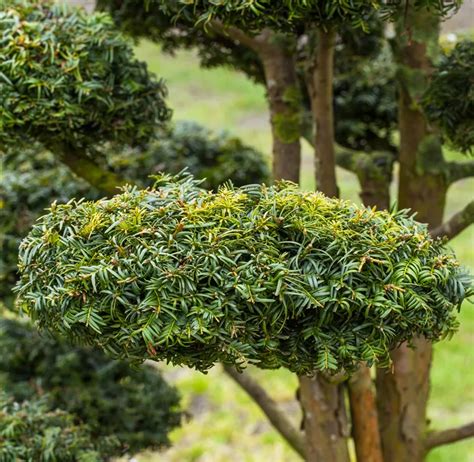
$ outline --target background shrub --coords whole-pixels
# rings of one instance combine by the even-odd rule
[[[176,390],[166,383],[156,368],[146,365],[134,370],[126,361],[112,361],[99,350],[69,345],[66,341],[40,335],[31,325],[14,320],[0,319],[0,380],[4,390],[18,402],[27,401],[34,403],[41,397],[42,406],[34,404],[24,404],[27,410],[46,408],[50,410],[60,409],[68,414],[67,420],[62,413],[56,415],[79,426],[86,423],[90,433],[89,440],[102,456],[120,455],[126,452],[131,454],[147,449],[155,449],[169,445],[168,433],[179,425],[181,413],[179,409],[179,396]],[[53,424],[46,418],[44,426]],[[56,460],[77,460],[59,458]]]

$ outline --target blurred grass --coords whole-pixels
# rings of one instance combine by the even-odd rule
[[[193,417],[172,435],[173,448],[158,454],[146,454],[137,458],[143,462],[193,462],[240,462],[290,462],[300,460],[267,422],[261,412],[245,394],[216,367],[206,375],[183,368],[165,367],[168,375],[180,388],[186,406]],[[197,59],[189,52],[180,52],[174,57],[163,55],[155,45],[146,42],[137,47],[137,53],[159,77],[164,78],[169,88],[169,102],[176,120],[193,120],[215,130],[227,130],[270,155],[271,141],[264,89],[234,71],[223,69],[207,70],[199,68]],[[472,420],[474,413],[474,358],[472,352],[474,341],[474,312],[471,305],[466,302],[460,315],[461,329],[452,340],[435,345],[435,356],[432,374],[432,391],[429,413],[433,428],[443,428]],[[301,419],[294,400],[297,378],[286,370],[266,371],[250,370],[294,420],[297,425]],[[435,450],[429,455],[428,462],[474,462],[474,445],[471,440]],[[447,217],[462,207],[473,197],[474,180],[470,179],[456,184],[451,188],[447,206]],[[452,241],[451,245],[464,265],[474,268],[474,229],[472,227]],[[338,168],[338,177],[342,197],[359,203],[357,182],[355,176]],[[303,150],[301,187],[305,189],[314,189],[314,170],[311,150],[306,144]],[[454,153],[449,153],[450,158],[459,157]]]

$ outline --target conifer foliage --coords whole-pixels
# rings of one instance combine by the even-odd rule
[[[109,200],[53,205],[49,213],[41,218],[20,247],[19,307],[45,328],[87,343],[97,344],[116,357],[128,357],[136,361],[161,359],[206,370],[217,362],[231,363],[241,367],[250,362],[264,368],[286,367],[299,374],[309,374],[317,370],[336,371],[352,369],[361,361],[386,365],[390,348],[419,334],[433,341],[452,333],[457,326],[456,313],[465,296],[470,294],[469,280],[458,267],[457,261],[429,236],[427,229],[403,212],[376,212],[316,193],[300,192],[295,185],[225,187],[214,193],[200,189],[193,178],[161,176],[152,190],[129,189]]]
[[[158,124],[169,119],[171,113],[164,100],[166,89],[161,81],[157,81],[148,71],[145,64],[134,59],[132,46],[115,28],[109,16],[101,13],[88,15],[80,9],[75,10],[46,1],[30,1],[14,0],[0,12],[0,30],[2,57],[0,64],[0,142],[4,145],[34,140],[60,151],[66,146],[81,150],[93,148],[98,144],[108,141],[116,141],[122,143],[137,143],[147,139],[152,135]]]
[[[167,384],[156,368],[146,365],[134,370],[126,361],[113,361],[99,350],[71,345],[64,340],[41,335],[28,323],[5,319],[0,319],[0,383],[4,391],[18,403],[26,403],[21,408],[29,415],[34,410],[45,413],[44,420],[37,423],[41,427],[44,423],[45,431],[54,433],[54,418],[75,425],[81,430],[83,423],[88,432],[85,439],[101,458],[96,460],[106,460],[110,457],[169,446],[168,433],[180,424],[181,412],[179,406],[179,396],[176,389]],[[0,435],[0,460],[44,460],[38,457],[22,459],[1,459],[2,439]],[[64,459],[58,456],[55,460],[81,460],[73,457]],[[23,437],[27,439],[29,430],[23,429]],[[9,443],[13,440],[8,435],[4,435]],[[62,413],[51,412],[60,409]],[[38,418],[34,411],[32,417]],[[67,451],[67,446],[61,449]],[[49,425],[52,429],[46,430]]]

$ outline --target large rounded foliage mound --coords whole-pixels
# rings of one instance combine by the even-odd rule
[[[74,202],[54,207],[35,226],[20,248],[19,306],[41,325],[84,342],[97,344],[114,356],[132,358],[139,361],[149,358],[166,360],[204,370],[219,361],[240,365],[249,362],[267,369],[282,366],[300,374],[321,370],[351,369],[361,361],[388,364],[388,352],[396,343],[420,334],[433,341],[455,330],[456,311],[468,291],[469,280],[459,271],[457,261],[429,237],[426,229],[404,213],[376,212],[316,193],[301,192],[293,185],[284,183],[275,187],[249,186],[238,189],[224,188],[215,194],[199,189],[192,179],[162,177],[154,190],[129,190],[109,200],[94,202]]]
[[[0,46],[2,53],[0,64],[0,140],[1,144],[24,142],[33,139],[59,151],[64,149],[64,145],[79,149],[94,147],[97,141],[140,142],[152,135],[157,124],[169,118],[170,112],[164,101],[166,90],[163,84],[155,80],[148,71],[145,64],[134,59],[132,46],[115,28],[109,16],[101,13],[89,15],[81,10],[74,10],[46,1],[35,0],[31,1],[14,0],[0,12]]]
[[[126,452],[131,454],[147,449],[158,448],[169,444],[168,433],[180,423],[179,398],[176,390],[167,384],[156,369],[150,366],[143,366],[132,370],[127,362],[111,360],[100,350],[69,345],[67,342],[40,335],[30,325],[11,320],[0,320],[0,383],[3,389],[17,401],[34,401],[45,392],[47,396],[42,400],[49,409],[60,409],[70,414],[74,424],[86,423],[91,432],[90,441],[103,455],[117,456]]]

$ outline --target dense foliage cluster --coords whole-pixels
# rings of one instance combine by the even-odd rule
[[[316,25],[326,27],[344,22],[349,23],[354,27],[366,28],[368,19],[374,11],[380,11],[383,16],[389,18],[405,12],[406,8],[429,8],[437,12],[442,17],[452,12],[461,5],[462,0],[445,1],[435,0],[415,0],[405,5],[403,1],[377,0],[332,0],[227,0],[223,1],[207,0],[159,0],[163,9],[169,9],[173,11],[177,2],[181,7],[178,14],[184,16],[191,14],[200,13],[199,21],[205,23],[217,18],[239,26],[244,26],[246,30],[260,31],[266,26],[288,32],[292,27],[298,31],[309,25]]]
[[[368,152],[375,151],[386,151],[396,153],[397,149],[393,138],[393,134],[397,127],[397,119],[398,111],[395,76],[395,66],[389,49],[385,47],[380,50],[375,50],[366,58],[358,59],[356,63],[347,58],[347,52],[340,54],[336,53],[336,70],[334,78],[334,95],[335,133],[336,141],[341,145],[349,148]]]
[[[448,141],[463,152],[472,152],[474,148],[474,41],[466,40],[458,43],[452,51],[442,57],[433,75],[423,101],[424,109],[429,119],[438,124]]]
[[[145,148],[117,147],[105,147],[98,159],[104,159],[103,167],[121,175],[134,183],[144,187],[152,185],[154,180],[149,176],[164,171],[176,174],[185,168],[198,178],[205,179],[203,185],[210,189],[217,189],[219,185],[230,179],[237,186],[252,183],[261,183],[269,181],[269,170],[263,155],[259,152],[225,133],[215,134],[201,126],[188,122],[178,122],[171,126],[158,130],[153,140]],[[79,178],[40,145],[8,150],[4,157],[0,195],[0,299],[10,306],[11,290],[17,279],[16,271],[18,248],[20,242],[34,222],[53,201],[63,203],[73,198],[97,199],[103,195],[83,180]]]
[[[50,149],[61,150],[66,145],[81,149],[93,146],[98,142],[113,141],[130,143],[141,142],[153,134],[157,124],[169,118],[170,112],[164,101],[166,90],[162,82],[156,81],[148,71],[145,64],[134,59],[132,46],[115,28],[109,16],[101,13],[89,15],[81,10],[69,10],[65,6],[43,1],[31,1],[13,0],[0,14],[0,46],[2,50],[2,59],[0,63],[0,141],[3,145],[35,140],[44,144]]]
[[[20,247],[19,307],[37,321],[40,326],[101,347],[116,357],[163,359],[205,370],[218,361],[242,366],[249,361],[263,368],[286,367],[299,374],[322,370],[350,369],[360,362],[387,364],[389,348],[420,333],[432,341],[451,333],[456,327],[456,310],[470,290],[470,282],[451,255],[445,253],[440,242],[432,242],[425,227],[403,213],[376,212],[315,193],[300,192],[295,185],[283,183],[274,187],[248,186],[237,189],[221,188],[216,194],[200,189],[190,177],[174,178],[162,176],[153,190],[130,189],[112,199],[95,202],[73,202],[52,207],[49,214],[42,217]]]
[[[185,16],[178,14],[182,6],[177,2],[167,2],[166,9],[160,7],[161,0],[150,0],[146,2],[142,0],[98,0],[97,8],[108,12],[112,17],[115,23],[127,34],[135,38],[145,38],[160,44],[163,51],[171,54],[180,49],[192,49],[196,52],[203,67],[210,68],[218,66],[226,66],[243,72],[255,81],[264,82],[264,73],[256,53],[231,38],[215,32],[212,28],[206,28],[195,25],[197,18],[190,10]]]
[[[102,351],[89,348],[71,346],[67,342],[40,335],[28,324],[2,319],[0,323],[0,382],[4,390],[17,401],[34,401],[45,392],[43,403],[49,410],[60,409],[68,413],[74,424],[86,423],[91,433],[89,439],[101,455],[116,456],[125,453],[131,454],[147,449],[155,449],[169,444],[168,433],[180,423],[179,398],[177,391],[166,383],[155,367],[143,366],[138,369],[131,369],[128,362],[110,360]]]
[[[97,451],[91,441],[91,434],[88,427],[74,422],[73,416],[63,411],[49,408],[45,399],[38,399],[17,404],[4,393],[0,393],[0,461],[4,462],[23,461],[27,462],[40,461],[85,462],[101,462],[105,460],[104,455]],[[110,448],[114,444],[110,442]]]

